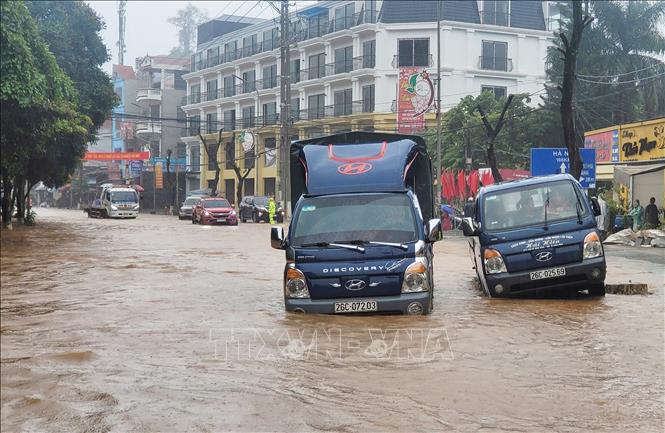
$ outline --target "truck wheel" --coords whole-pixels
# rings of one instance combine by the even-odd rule
[[[604,284],[601,284],[597,285],[591,286],[588,288],[588,292],[590,296],[600,297],[604,297],[605,295],[605,288]]]

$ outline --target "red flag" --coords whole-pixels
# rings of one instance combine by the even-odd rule
[[[458,191],[458,196],[463,202],[466,198],[466,187],[465,174],[463,170],[459,170],[457,177]]]
[[[479,182],[479,177],[478,172],[477,170],[470,172],[469,179],[469,184],[470,194],[471,196],[475,196],[478,190]]]

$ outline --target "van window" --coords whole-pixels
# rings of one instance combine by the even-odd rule
[[[509,230],[532,225],[544,225],[547,209],[547,222],[577,218],[579,212],[581,216],[585,216],[588,212],[586,207],[581,204],[580,196],[571,182],[562,181],[545,184],[535,185],[513,190],[499,191],[485,195],[483,201],[483,223],[486,230],[493,231]]]
[[[350,196],[333,196],[302,199],[302,203],[297,212],[292,241],[294,245],[323,242],[346,242],[354,240],[392,242],[411,242],[417,240],[417,226],[412,204],[406,194],[366,194]]]

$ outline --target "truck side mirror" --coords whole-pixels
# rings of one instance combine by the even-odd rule
[[[441,221],[439,218],[435,218],[428,221],[427,229],[427,242],[435,242],[442,239]]]
[[[275,249],[285,249],[284,238],[284,232],[282,227],[278,226],[271,227],[271,247]]]
[[[600,216],[602,212],[601,213],[601,208],[598,201],[596,197],[592,197],[591,196],[590,201],[594,216]]]
[[[474,224],[473,219],[469,217],[466,217],[462,219],[462,224],[461,222],[462,229],[464,236],[474,236],[478,234],[478,231]]]

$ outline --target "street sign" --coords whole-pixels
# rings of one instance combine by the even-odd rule
[[[564,148],[531,148],[531,175],[534,176],[564,173],[570,173],[570,165],[569,161],[568,150]],[[581,148],[580,152],[583,164],[581,175],[579,181],[583,188],[596,188],[596,150],[592,148]]]
[[[143,161],[131,161],[130,164],[130,170],[132,177],[136,177],[140,176],[143,169]]]

